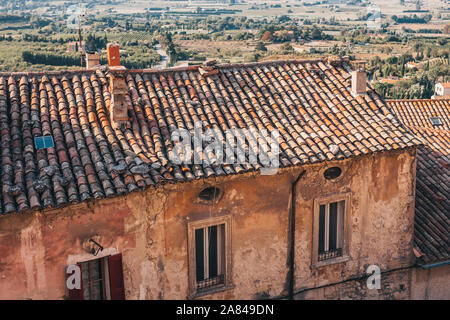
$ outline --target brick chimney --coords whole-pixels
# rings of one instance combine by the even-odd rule
[[[128,90],[125,78],[126,78],[126,68],[120,65],[119,44],[107,44],[107,51],[109,70],[109,81],[111,96],[111,102],[109,110],[111,123],[116,126],[123,124],[129,121],[128,112]]]
[[[99,54],[97,53],[86,53],[86,68],[88,69],[92,69],[95,67],[100,65],[100,61]]]
[[[111,68],[112,67],[120,66],[120,51],[119,44],[115,43],[111,43],[107,44],[107,50],[108,64]]]
[[[111,97],[111,101],[109,110],[111,122],[116,125],[119,125],[128,121],[129,121],[127,104],[128,105],[127,99],[128,90],[127,85],[125,79],[125,74],[122,72],[112,72],[109,74],[109,78]]]
[[[352,80],[351,79],[352,85],[352,93],[355,95],[361,95],[366,94],[367,78],[366,72],[358,70],[359,71],[353,71],[351,72]]]

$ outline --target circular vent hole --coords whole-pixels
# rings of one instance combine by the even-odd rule
[[[214,187],[210,187],[206,188],[199,193],[199,197],[201,200],[208,201],[213,201],[218,198],[220,194],[220,190],[218,188]]]
[[[324,175],[325,179],[330,180],[338,178],[341,175],[342,171],[339,167],[332,167],[325,170]]]

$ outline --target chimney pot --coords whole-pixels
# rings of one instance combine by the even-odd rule
[[[352,77],[352,92],[355,96],[356,95],[366,94],[367,78],[366,72],[358,70],[359,71],[352,71],[351,75]]]
[[[115,43],[109,43],[107,46],[107,50],[108,64],[111,68],[111,66],[115,67],[116,66],[120,66],[120,49],[119,44]]]

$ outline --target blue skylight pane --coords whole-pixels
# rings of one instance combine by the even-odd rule
[[[52,136],[48,135],[49,136],[42,136],[34,137],[34,138],[36,149],[44,149],[54,147],[54,144]]]
[[[49,148],[54,147],[54,144],[52,136],[45,136],[43,137],[44,141],[44,144],[45,148]]]
[[[430,121],[431,121],[433,125],[438,126],[442,125],[441,119],[438,117],[430,117]]]
[[[43,137],[36,137],[34,138],[36,149],[43,149],[45,148],[44,144],[44,140]]]

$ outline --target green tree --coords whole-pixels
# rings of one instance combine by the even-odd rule
[[[263,42],[258,42],[255,47],[255,50],[266,52],[267,50],[267,48]]]

